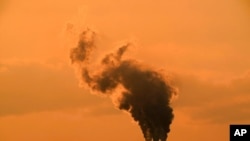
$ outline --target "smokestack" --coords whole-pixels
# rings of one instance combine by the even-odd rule
[[[175,89],[163,75],[154,69],[145,67],[135,59],[124,59],[122,58],[124,54],[131,45],[130,42],[118,48],[116,52],[105,55],[100,64],[98,72],[89,71],[93,64],[90,64],[90,57],[95,48],[96,37],[97,35],[94,31],[87,29],[81,33],[78,44],[76,47],[71,50],[70,57],[72,63],[77,65],[81,73],[81,80],[85,83],[87,87],[94,91],[104,94],[114,96],[113,93],[119,91],[119,95],[117,98],[118,103],[117,104],[119,109],[124,110],[129,112],[133,118],[139,125],[146,141],[166,141],[168,132],[170,131],[170,127],[173,117],[173,110],[170,106],[170,102],[172,95],[176,93]]]

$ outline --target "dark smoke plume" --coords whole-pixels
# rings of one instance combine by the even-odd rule
[[[170,127],[173,117],[173,111],[169,104],[172,95],[176,93],[174,87],[169,84],[165,77],[158,72],[152,69],[144,67],[135,60],[127,59],[122,59],[123,55],[131,45],[130,43],[120,47],[116,52],[108,54],[103,58],[97,72],[93,72],[89,70],[91,66],[89,59],[95,46],[96,33],[88,29],[80,34],[80,39],[77,47],[72,49],[70,56],[72,63],[76,63],[80,67],[82,81],[85,82],[90,89],[105,94],[112,94],[119,89],[118,108],[130,112],[135,121],[139,124],[146,141],[166,141],[168,132],[170,131]]]

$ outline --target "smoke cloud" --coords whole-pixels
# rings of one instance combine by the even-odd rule
[[[171,98],[176,92],[173,86],[169,82],[164,75],[151,68],[147,68],[137,61],[132,59],[123,59],[123,55],[132,44],[128,43],[118,48],[116,52],[105,55],[99,64],[98,71],[90,71],[91,65],[90,58],[95,48],[96,37],[97,35],[94,31],[87,29],[81,33],[79,41],[77,46],[71,50],[70,56],[72,63],[77,65],[81,73],[81,80],[85,83],[87,87],[94,91],[107,95],[115,96],[117,102],[118,108],[129,112],[133,118],[140,126],[146,141],[166,141],[168,132],[170,131],[170,127],[173,117],[173,110],[170,106],[170,102]],[[118,93],[119,96],[114,95]]]

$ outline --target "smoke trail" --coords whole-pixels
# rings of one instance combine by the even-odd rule
[[[118,89],[120,90],[119,98],[117,98],[118,102],[118,108],[130,112],[135,121],[137,121],[143,133],[144,137],[146,141],[166,141],[167,137],[167,134],[170,130],[170,125],[172,121],[173,117],[173,111],[169,104],[172,96],[175,92],[174,88],[168,82],[165,77],[158,72],[152,69],[144,67],[139,63],[135,60],[127,59],[122,59],[123,55],[131,44],[127,44],[119,48],[116,52],[108,54],[102,59],[100,66],[101,71],[97,72],[90,72],[88,68],[92,66],[89,63],[89,58],[92,52],[95,47],[95,41],[96,33],[88,29],[80,34],[80,39],[77,47],[72,49],[70,56],[72,63],[77,63],[81,71],[81,78],[87,85],[90,88],[94,91],[100,92],[104,94],[110,94],[114,93]],[[119,89],[121,86],[122,90]]]

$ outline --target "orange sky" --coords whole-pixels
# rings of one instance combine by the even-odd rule
[[[78,81],[69,60],[69,49],[75,47],[78,33],[87,26],[97,30],[99,35],[100,54],[113,48],[120,42],[126,40],[132,40],[136,42],[137,47],[129,52],[135,58],[148,65],[164,69],[172,74],[180,92],[177,100],[172,103],[175,111],[175,118],[172,124],[168,140],[173,141],[185,140],[198,141],[228,141],[228,125],[232,123],[250,123],[249,117],[250,113],[248,109],[250,98],[250,61],[249,57],[250,47],[250,4],[245,0],[180,0],[158,1],[143,0],[134,1],[116,0],[73,0],[55,1],[47,0],[40,1],[26,0],[0,0],[0,141],[82,141],[95,141],[99,140],[106,141],[143,141],[143,137],[139,128],[129,115],[114,108],[110,99],[91,95],[88,91],[78,87]]]

